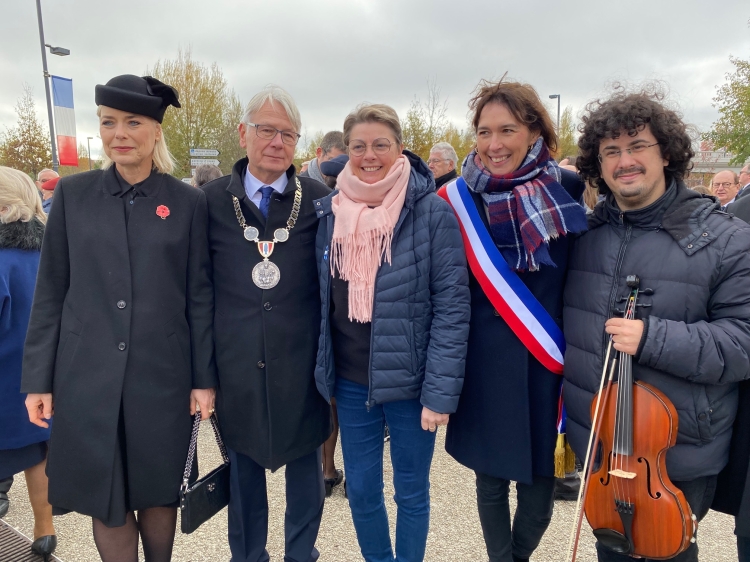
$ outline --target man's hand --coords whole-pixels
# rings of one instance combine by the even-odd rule
[[[51,393],[43,394],[28,394],[26,398],[25,403],[29,417],[30,422],[40,427],[48,428],[49,424],[43,420],[50,420],[54,413],[53,406],[53,399]]]
[[[642,320],[631,320],[620,318],[611,318],[605,324],[605,332],[613,336],[613,347],[617,350],[631,355],[635,355],[638,349],[644,330],[644,324]]]
[[[442,425],[448,425],[449,414],[439,414],[425,407],[423,407],[421,418],[421,425],[423,430],[434,432],[437,430],[437,426]]]
[[[192,389],[190,397],[190,414],[195,415],[196,411],[200,411],[202,421],[207,419],[214,413],[215,393],[214,387],[209,389]]]

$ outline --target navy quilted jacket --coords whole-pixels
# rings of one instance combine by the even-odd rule
[[[470,301],[465,253],[457,221],[449,205],[436,195],[433,176],[423,161],[411,153],[404,151],[412,166],[405,202],[394,232],[391,264],[383,263],[376,276],[370,349],[369,389],[368,406],[387,402],[420,398],[422,405],[438,413],[455,413],[463,383],[470,314]],[[329,403],[336,383],[329,318],[331,274],[328,254],[334,223],[330,202],[335,193],[314,202],[320,221],[316,244],[322,307],[321,330],[315,375],[318,390]]]

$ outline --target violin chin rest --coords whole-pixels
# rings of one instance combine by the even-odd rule
[[[628,555],[632,552],[633,546],[626,536],[612,529],[603,528],[593,530],[593,533],[598,541],[605,547],[619,554]]]

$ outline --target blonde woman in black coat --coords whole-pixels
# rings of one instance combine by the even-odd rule
[[[54,414],[48,457],[49,499],[55,514],[75,511],[92,517],[95,542],[103,562],[137,562],[139,535],[148,562],[170,561],[175,531],[178,493],[190,438],[192,413],[199,408],[204,418],[213,410],[215,375],[212,334],[213,298],[207,242],[207,210],[205,194],[168,175],[173,166],[160,125],[168,105],[179,107],[176,90],[152,78],[123,75],[95,88],[105,158],[104,169],[64,178],[59,182],[43,243],[39,274],[24,355],[22,391],[29,393],[26,403],[31,421],[43,427]]]

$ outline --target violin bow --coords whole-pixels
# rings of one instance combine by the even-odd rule
[[[583,468],[584,477],[581,481],[576,505],[574,526],[568,544],[566,562],[575,562],[576,558],[583,518],[583,509],[589,480],[593,466],[591,455],[594,436],[600,434],[603,417],[600,411],[602,399],[607,400],[612,387],[613,378],[618,356],[614,357],[607,377],[607,370],[613,343],[613,336],[609,335],[608,341],[594,414],[592,421],[592,429],[589,436],[586,455]],[[627,284],[631,289],[624,315],[624,319],[635,313],[635,307],[640,279],[636,276],[627,276]],[[607,381],[606,394],[603,398],[603,391],[605,380]]]

